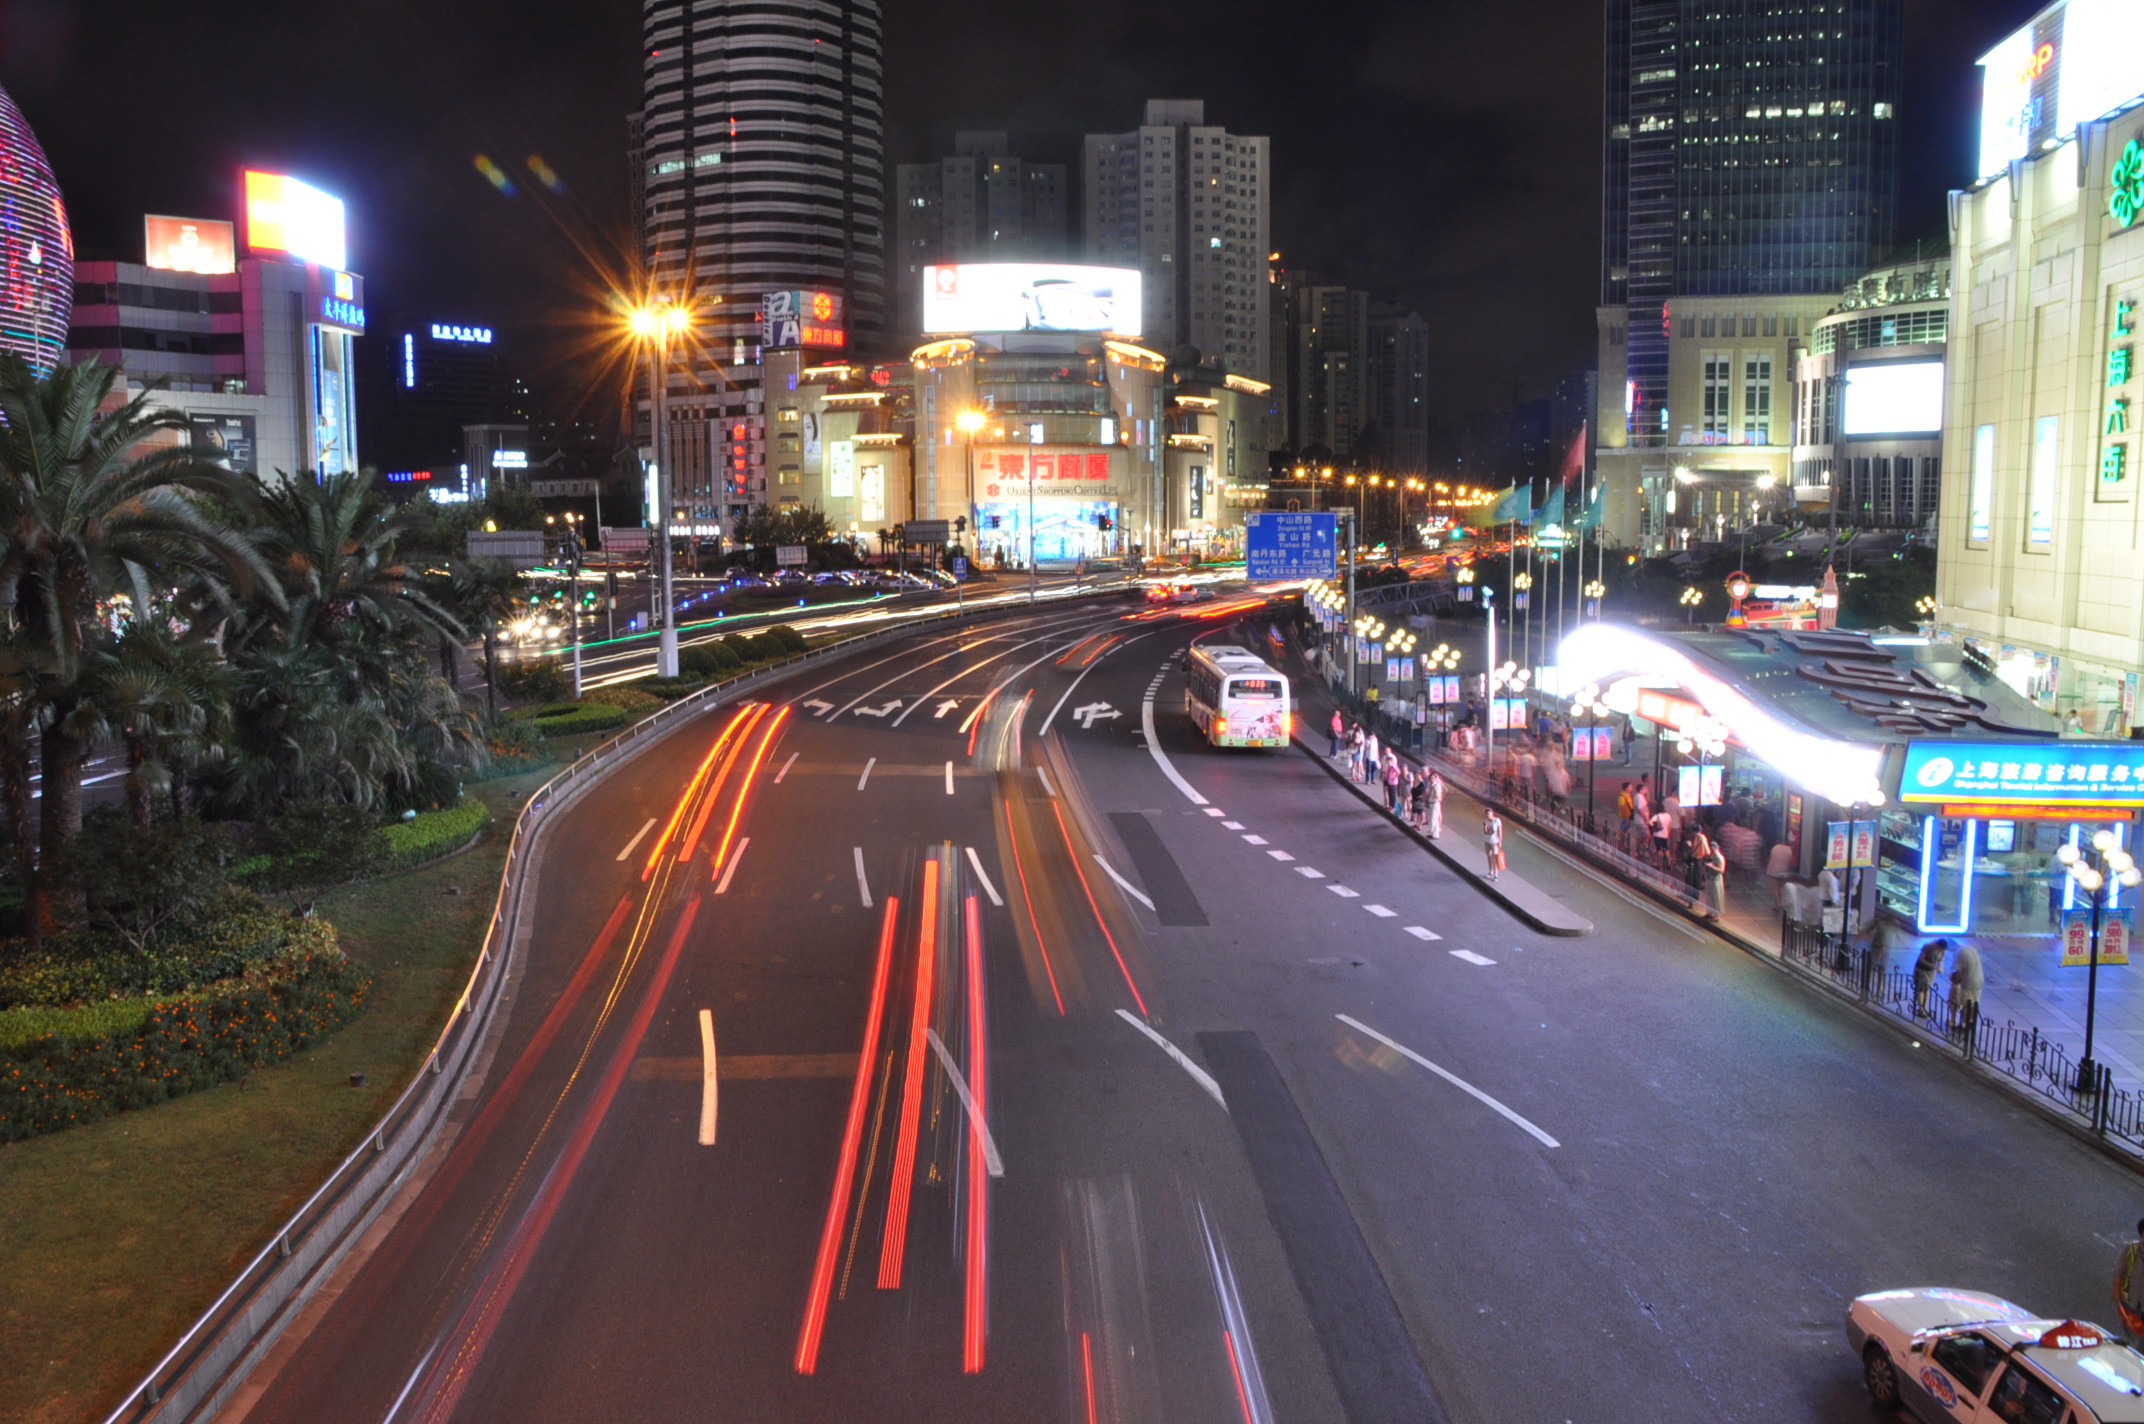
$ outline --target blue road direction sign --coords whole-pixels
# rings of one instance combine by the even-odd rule
[[[1248,579],[1284,581],[1330,578],[1336,571],[1336,514],[1326,513],[1264,511],[1246,515],[1246,572]]]

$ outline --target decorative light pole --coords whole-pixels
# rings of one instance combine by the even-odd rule
[[[1521,571],[1512,578],[1514,615],[1523,614],[1527,615],[1520,623],[1520,636],[1513,640],[1517,647],[1520,662],[1530,666],[1531,617],[1528,611],[1530,603],[1530,591],[1534,583],[1533,574]]]
[[[1587,602],[1587,613],[1598,621],[1601,614],[1601,603],[1606,591],[1604,582],[1597,578],[1586,583],[1582,589]]]
[[[2114,832],[2104,827],[2092,835],[2089,855],[2074,844],[2063,844],[2055,853],[2069,879],[2090,898],[2090,948],[2085,1045],[2076,1083],[2077,1091],[2088,1093],[2099,1091],[2099,1073],[2094,1057],[2094,1038],[2096,1023],[2096,985],[2104,911],[2120,887],[2135,888],[2144,877],[2128,852],[2122,849]]]
[[[1598,718],[1610,709],[1601,699],[1601,689],[1598,683],[1589,682],[1580,687],[1572,699],[1572,709],[1586,718],[1588,776],[1587,829],[1591,831],[1595,804],[1594,800],[1598,754],[1599,749],[1593,734]]]
[[[668,354],[672,341],[688,335],[693,324],[690,308],[665,298],[631,309],[626,322],[631,338],[648,348],[651,374],[651,437],[655,453],[656,486],[654,496],[658,546],[657,574],[660,611],[657,676],[671,680],[679,676],[675,609],[672,542],[673,515],[670,453],[667,448],[667,408]]]
[[[1932,596],[1922,596],[1916,603],[1915,607],[1920,620],[1920,632],[1922,636],[1931,636],[1939,609],[1938,601]]]
[[[1702,592],[1694,586],[1685,586],[1677,602],[1686,609],[1686,626],[1694,626],[1694,612],[1702,601]]]

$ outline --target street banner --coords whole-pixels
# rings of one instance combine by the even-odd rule
[[[2064,915],[2062,943],[2061,965],[2065,967],[2081,967],[2090,964],[2090,916],[2088,911],[2070,911]]]
[[[2101,964],[2128,964],[2131,929],[2128,912],[2109,911],[2105,915],[2102,923],[2099,958]]]

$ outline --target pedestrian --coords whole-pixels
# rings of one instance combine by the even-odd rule
[[[2119,1253],[2114,1276],[2114,1297],[2123,1328],[2133,1342],[2144,1344],[2144,1270],[2139,1270],[2139,1256],[2144,1253],[2144,1219],[2137,1223],[2137,1239],[2126,1244]]]
[[[1381,773],[1383,765],[1382,751],[1379,739],[1373,730],[1365,735],[1365,782],[1374,785]]]
[[[1719,843],[1709,840],[1700,832],[1697,837],[1703,853],[1700,863],[1705,897],[1709,900],[1715,918],[1724,918],[1726,888],[1725,877],[1728,861]]]
[[[1664,867],[1670,863],[1675,823],[1668,811],[1664,808],[1652,813],[1650,820],[1650,832],[1656,859]]]
[[[1432,770],[1430,774],[1428,834],[1433,840],[1441,837],[1443,826],[1443,806],[1446,788],[1444,779],[1438,771]]]
[[[1913,970],[1914,996],[1914,1012],[1917,1017],[1927,1017],[1930,1012],[1930,1003],[1933,987],[1949,948],[1947,939],[1940,938],[1929,941],[1922,949]]]
[[[1503,843],[1503,822],[1493,807],[1484,807],[1483,836],[1487,871],[1486,878],[1492,882],[1498,880],[1505,867],[1505,857]]]
[[[1349,735],[1349,772],[1352,780],[1362,781],[1362,766],[1364,751],[1364,733],[1361,725],[1357,724],[1351,727]]]
[[[1415,776],[1410,786],[1411,804],[1411,824],[1418,828],[1424,827],[1427,809],[1429,782],[1434,773],[1425,770]]]
[[[1330,725],[1331,737],[1331,756],[1336,759],[1341,755],[1345,739],[1345,720],[1341,712],[1336,708],[1333,714]]]
[[[1397,754],[1388,749],[1385,753],[1385,762],[1382,775],[1386,807],[1389,814],[1397,815],[1402,769]]]
[[[1616,802],[1620,830],[1627,837],[1633,829],[1636,818],[1636,799],[1633,794],[1632,784],[1627,781],[1622,784]]]
[[[1971,943],[1963,943],[1957,948],[1951,977],[1951,1003],[1953,1029],[1969,1037],[1976,1030],[1984,984],[1984,971],[1979,951]]]
[[[1783,905],[1783,886],[1794,874],[1796,868],[1794,850],[1782,842],[1771,846],[1764,874],[1772,881],[1775,907]]]

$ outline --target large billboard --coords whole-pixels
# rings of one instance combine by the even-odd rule
[[[347,256],[343,201],[286,175],[249,170],[244,172],[246,244],[250,251],[277,254],[337,269],[345,268]]]
[[[1847,367],[1840,432],[1846,438],[1935,433],[1943,429],[1944,363],[1940,360],[1879,362]]]
[[[255,416],[188,412],[188,419],[191,429],[191,441],[194,451],[205,458],[223,460],[235,473],[259,475],[257,452],[257,422]]]
[[[2047,10],[1982,56],[1983,88],[1978,173],[1990,178],[2051,140],[2069,139],[2079,124],[2092,121],[2144,93],[2144,77],[2137,69],[2137,56],[2144,51],[2144,7],[2135,0],[2072,0]]]
[[[225,221],[149,215],[145,216],[145,265],[152,269],[208,274],[227,274],[235,271],[235,237],[233,224]]]
[[[1130,337],[1142,336],[1141,273],[1132,269],[1056,264],[1004,263],[928,266],[923,273],[922,329],[925,335],[1036,330],[1109,333]]]
[[[769,349],[794,347],[837,348],[846,345],[847,334],[843,322],[843,303],[839,293],[821,290],[787,290],[763,294],[761,308],[761,344]]]

